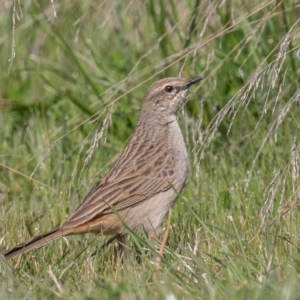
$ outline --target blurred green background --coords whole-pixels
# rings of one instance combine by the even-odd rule
[[[69,1],[11,1],[3,0],[0,5],[0,241],[1,252],[33,235],[59,225],[77,206],[88,191],[109,168],[124,148],[134,129],[144,93],[151,83],[167,76],[192,77],[202,75],[206,79],[192,89],[190,100],[178,116],[190,156],[189,184],[182,193],[172,211],[169,237],[159,269],[153,262],[155,258],[145,237],[130,235],[127,259],[122,260],[113,245],[105,248],[93,259],[91,255],[104,238],[90,235],[70,237],[11,261],[12,270],[0,257],[0,299],[58,299],[260,299],[299,299],[300,252],[299,213],[300,183],[299,101],[300,92],[300,1],[234,1],[166,0],[150,1]]]

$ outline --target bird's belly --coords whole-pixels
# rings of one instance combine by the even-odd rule
[[[149,235],[158,234],[162,223],[164,218],[169,210],[173,205],[177,197],[177,193],[172,189],[157,194],[137,205],[126,209],[123,214],[125,222],[130,229],[136,232],[142,227]]]

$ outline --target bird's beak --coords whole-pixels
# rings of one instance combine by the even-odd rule
[[[190,86],[202,80],[203,79],[205,78],[201,76],[198,77],[195,77],[188,79],[184,86],[183,87],[184,89],[188,89]]]

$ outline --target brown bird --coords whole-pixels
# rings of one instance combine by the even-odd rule
[[[71,216],[60,226],[46,233],[34,236],[27,241],[3,253],[4,257],[8,259],[37,248],[41,247],[50,242],[64,236],[91,232],[96,233],[124,235],[126,230],[124,223],[132,230],[136,232],[142,225],[149,237],[157,235],[160,230],[164,217],[175,202],[178,194],[182,189],[186,179],[188,168],[188,155],[180,128],[177,119],[177,113],[185,101],[186,94],[189,87],[203,79],[202,77],[195,77],[190,79],[178,78],[165,78],[154,83],[147,91],[144,97],[140,115],[134,134],[124,152],[112,167],[87,195]]]

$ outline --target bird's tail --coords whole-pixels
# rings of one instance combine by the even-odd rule
[[[64,230],[61,228],[56,228],[44,234],[34,236],[24,243],[18,245],[9,250],[5,251],[3,254],[6,259],[9,259],[19,255],[41,247],[59,238],[70,234],[72,230]]]

